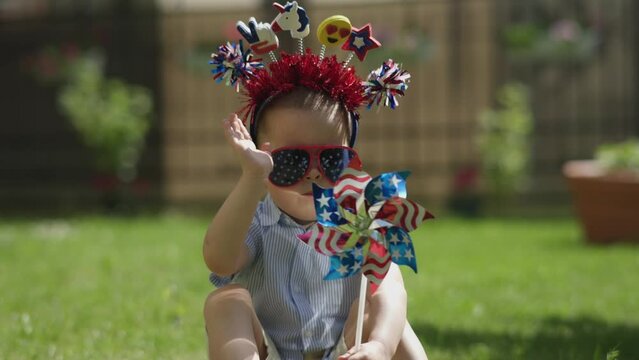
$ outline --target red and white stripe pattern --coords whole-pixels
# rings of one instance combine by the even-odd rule
[[[329,256],[333,255],[341,251],[348,238],[348,235],[334,228],[328,228],[316,223],[311,229],[304,234],[298,235],[298,238],[306,243],[320,253]]]
[[[377,289],[386,275],[390,267],[391,259],[390,254],[384,246],[376,241],[370,239],[370,245],[366,260],[362,268],[363,274],[367,277],[371,289],[371,293],[374,293]]]
[[[378,212],[377,211],[376,219],[382,219],[388,221],[394,225],[402,228],[408,232],[415,230],[423,221],[435,217],[420,205],[410,200],[403,198],[392,198],[387,200]]]
[[[342,204],[343,200],[349,196],[355,198],[359,197],[363,192],[366,186],[372,177],[365,172],[349,167],[342,172],[333,189],[335,198],[338,204]]]

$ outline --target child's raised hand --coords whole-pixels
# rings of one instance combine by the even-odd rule
[[[225,137],[235,152],[239,157],[241,162],[242,170],[245,175],[262,179],[266,179],[273,168],[273,161],[269,152],[270,144],[266,143],[261,146],[267,151],[257,149],[246,128],[236,114],[232,114],[224,120],[223,125],[225,132]]]

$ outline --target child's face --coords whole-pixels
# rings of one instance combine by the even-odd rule
[[[340,146],[347,145],[344,123],[336,116],[331,119],[321,117],[315,112],[302,109],[286,108],[276,108],[268,111],[260,126],[264,126],[260,136],[260,142],[270,142],[270,150],[286,146],[315,145],[332,145]],[[304,178],[297,184],[287,187],[278,187],[268,181],[267,186],[268,190],[275,204],[287,214],[300,222],[308,222],[316,219],[312,191],[312,182],[324,187],[332,187],[331,183],[316,167],[312,167]]]

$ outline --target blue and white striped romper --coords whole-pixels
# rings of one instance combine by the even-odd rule
[[[214,286],[220,287],[230,283],[236,283],[245,287],[250,292],[255,310],[265,332],[271,337],[283,359],[301,360],[304,353],[332,348],[338,341],[341,334],[351,305],[357,296],[359,289],[359,276],[336,280],[323,280],[330,267],[330,258],[319,253],[296,237],[306,230],[280,210],[268,194],[265,199],[259,204],[249,229],[246,241],[250,255],[250,261],[244,269],[230,277],[221,277],[213,273],[209,277]]]

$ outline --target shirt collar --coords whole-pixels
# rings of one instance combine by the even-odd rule
[[[290,217],[286,214],[281,211],[273,201],[271,195],[267,194],[264,200],[264,209],[263,214],[261,220],[263,226],[270,226],[281,222],[281,224],[295,227],[299,227],[303,228],[303,226],[297,223]]]
[[[270,194],[267,194],[264,200],[264,211],[262,217],[262,225],[268,226],[276,224],[279,220],[283,214],[281,210],[276,206],[271,197]]]

